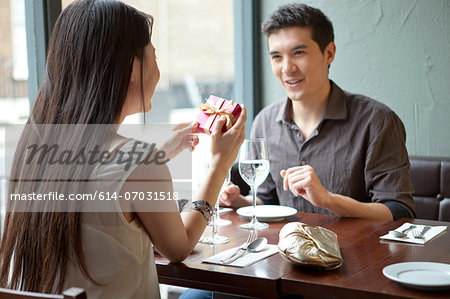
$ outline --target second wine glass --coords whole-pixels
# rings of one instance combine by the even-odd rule
[[[245,140],[240,150],[239,157],[239,172],[244,181],[251,187],[252,195],[253,214],[250,223],[242,224],[241,227],[249,229],[264,229],[268,227],[268,224],[259,222],[256,217],[256,195],[258,186],[264,182],[269,173],[269,162],[266,141],[263,139],[252,139],[248,140]]]
[[[216,219],[215,220],[215,224],[218,226],[226,226],[231,224],[233,222],[230,220],[226,219],[222,219],[220,216],[220,211],[219,200],[217,200],[216,205],[216,211],[215,215]],[[230,185],[231,179],[231,168],[228,172],[228,174],[224,183],[225,187],[225,188]]]

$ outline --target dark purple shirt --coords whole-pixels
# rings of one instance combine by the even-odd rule
[[[280,170],[307,164],[313,167],[323,186],[331,192],[347,196],[362,202],[377,202],[386,204],[393,214],[394,219],[404,216],[415,217],[415,209],[412,195],[414,191],[409,174],[409,160],[405,144],[406,136],[403,124],[397,115],[384,104],[364,96],[345,92],[330,80],[331,93],[323,118],[307,140],[303,140],[301,132],[291,118],[291,101],[287,98],[274,103],[262,110],[256,117],[253,124],[251,138],[265,138],[268,146],[270,166],[270,173],[267,179],[257,190],[257,195],[266,204],[279,204],[293,207],[302,212],[333,214],[333,212],[315,206],[300,196],[294,196],[292,192],[283,190],[283,180],[280,174]]]

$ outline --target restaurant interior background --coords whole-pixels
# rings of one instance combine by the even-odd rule
[[[333,22],[337,47],[336,57],[330,68],[330,78],[346,90],[367,95],[386,104],[394,110],[404,122],[407,133],[407,147],[410,155],[450,157],[450,99],[448,92],[450,77],[450,0],[306,0],[302,2],[321,9]],[[212,94],[245,103],[249,110],[248,133],[252,117],[263,107],[282,97],[284,93],[271,72],[267,51],[266,40],[260,32],[260,23],[278,6],[293,1],[277,0],[134,0],[125,2],[154,16],[155,21],[152,38],[156,49],[161,75],[161,79],[153,99],[153,109],[146,118],[147,122],[164,123],[174,123],[191,120],[197,113],[199,104]],[[0,157],[1,197],[5,196],[5,173],[4,166],[5,146],[4,127],[10,124],[20,124],[25,122],[45,66],[45,49],[47,34],[40,32],[51,27],[51,18],[57,16],[58,10],[62,9],[71,1],[45,0],[0,0]],[[126,120],[132,123],[142,122],[142,115]]]
[[[333,22],[337,49],[336,57],[330,68],[330,78],[345,90],[365,94],[386,104],[398,114],[404,123],[407,131],[407,147],[410,155],[450,157],[450,97],[448,91],[450,80],[450,0],[305,0],[301,2],[321,9]],[[199,104],[212,94],[245,103],[249,111],[248,134],[252,117],[263,107],[283,97],[284,93],[271,71],[265,38],[259,31],[261,22],[278,6],[295,0],[132,0],[124,1],[153,16],[155,20],[152,40],[155,46],[162,77],[152,100],[153,108],[145,120],[151,123],[174,123],[191,120],[197,113]],[[72,1],[49,0],[0,0],[0,195],[3,208],[6,192],[5,153],[5,126],[25,123],[45,66],[45,50],[48,33],[42,32],[51,27],[51,18]],[[127,119],[128,123],[142,123],[142,114]]]

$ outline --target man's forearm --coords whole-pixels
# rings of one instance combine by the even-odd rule
[[[252,205],[253,197],[252,195],[247,195],[246,197],[242,196],[244,200],[249,204],[247,205]],[[260,198],[256,196],[256,205],[262,205],[264,204]]]
[[[330,193],[330,197],[327,202],[327,206],[323,207],[333,212],[342,217],[350,217],[367,218],[383,220],[391,221],[393,218],[389,208],[385,205],[381,203],[370,203],[360,202],[352,198],[338,194]]]

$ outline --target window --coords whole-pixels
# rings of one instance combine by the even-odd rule
[[[197,113],[199,105],[211,94],[229,99],[233,98],[234,60],[233,0],[206,0],[202,1],[190,0],[131,0],[125,2],[154,17],[152,40],[156,50],[161,77],[152,100],[152,109],[146,117],[147,122],[158,123],[177,123],[192,120]],[[72,1],[62,0],[63,9]],[[134,118],[128,119],[128,122],[134,122],[139,120],[139,115]]]
[[[27,81],[28,79],[27,56],[25,22],[25,16],[24,1],[6,0],[8,1],[0,1],[0,37],[2,41],[2,45],[0,48],[0,125],[15,123],[24,123],[28,116],[29,112],[28,91]]]
[[[199,105],[204,102],[211,94],[228,99],[233,99],[234,71],[234,37],[233,0],[156,0],[152,1],[144,0],[131,0],[125,2],[154,17],[154,22],[152,34],[152,42],[156,50],[161,77],[152,100],[152,109],[146,116],[146,123],[169,123],[173,124],[192,121],[199,112]],[[197,186],[204,172],[202,170],[207,166],[204,157],[208,156],[208,137],[200,133],[200,144],[193,153],[193,186]],[[126,118],[125,123],[138,123],[142,121],[142,115],[137,114]],[[66,7],[71,1],[62,0],[62,8]]]

